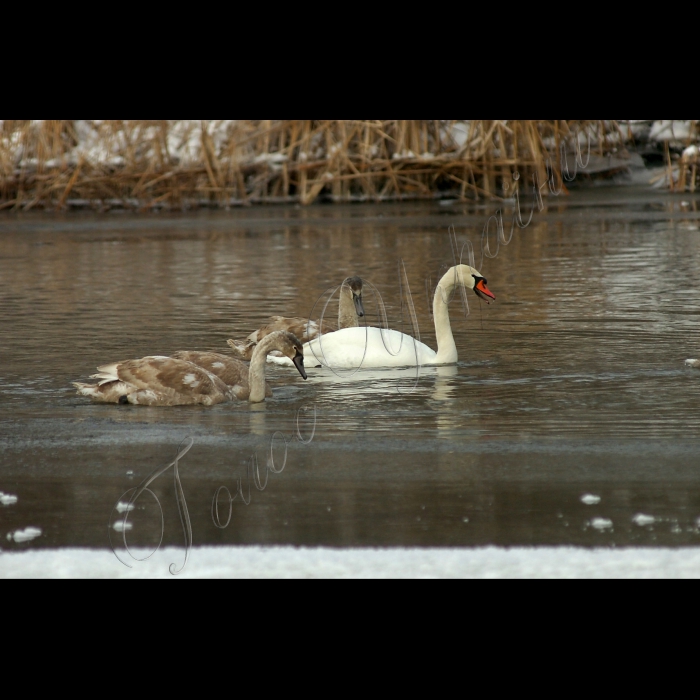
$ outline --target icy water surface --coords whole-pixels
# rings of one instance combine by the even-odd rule
[[[4,215],[0,220],[0,545],[4,549],[68,546],[107,547],[111,509],[123,493],[173,458],[182,440],[191,435],[194,445],[178,466],[196,544],[239,543],[351,546],[384,545],[681,545],[700,544],[700,371],[684,368],[684,358],[700,356],[700,201],[631,189],[599,189],[558,197],[481,269],[498,301],[486,307],[470,292],[468,319],[456,297],[450,309],[460,359],[457,367],[397,372],[362,372],[350,379],[311,367],[305,383],[293,369],[270,368],[276,398],[254,408],[242,402],[207,408],[156,408],[94,405],[74,394],[69,382],[84,379],[101,363],[182,349],[227,350],[226,338],[243,338],[271,314],[306,315],[323,291],[355,273],[374,283],[386,302],[392,326],[401,327],[397,261],[405,264],[424,342],[434,347],[425,285],[452,262],[447,226],[476,241],[493,207],[431,204],[251,208],[229,212],[185,215]],[[263,492],[250,480],[251,504],[234,501],[229,527],[218,529],[212,521],[211,500],[219,485],[234,493],[251,454],[257,452],[263,482],[272,436],[278,431],[290,439],[284,471],[271,474]],[[170,469],[151,486],[163,506],[166,545],[183,543]],[[161,518],[147,494],[134,512],[130,541],[137,545],[158,542]],[[277,472],[283,463],[283,441],[278,433],[273,453]],[[316,427],[309,445],[293,439],[297,429],[310,440],[315,406]],[[370,321],[376,319],[376,299],[365,294]],[[220,519],[229,517],[225,492],[220,492]]]

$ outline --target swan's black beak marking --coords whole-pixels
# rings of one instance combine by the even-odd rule
[[[304,359],[302,354],[297,350],[295,357],[293,358],[293,362],[303,379],[305,380],[307,379],[307,375],[305,371],[304,364]]]
[[[365,314],[361,295],[357,295],[353,294],[353,298],[356,310],[358,317],[362,318]]]

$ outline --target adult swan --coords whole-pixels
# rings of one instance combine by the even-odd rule
[[[457,363],[458,355],[449,320],[448,302],[454,289],[460,287],[471,289],[481,298],[488,302],[496,298],[487,288],[485,278],[475,269],[467,265],[460,264],[449,269],[441,279],[435,291],[433,302],[433,311],[438,352],[408,335],[394,330],[371,327],[346,328],[322,336],[304,344],[304,355],[308,365],[317,363],[335,369],[402,367],[421,365],[440,365]],[[291,364],[290,359],[269,356],[267,361],[279,364]]]

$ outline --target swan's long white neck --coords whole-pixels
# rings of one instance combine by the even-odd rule
[[[275,349],[277,338],[273,333],[264,337],[256,346],[251,358],[249,369],[249,402],[261,402],[265,400],[266,392],[265,367],[267,355],[270,351]]]
[[[462,286],[473,290],[474,282],[473,273],[479,274],[468,265],[457,265],[446,272],[439,282],[434,294],[433,307],[433,312],[437,344],[437,352],[436,363],[440,364],[455,363],[458,359],[458,354],[451,327],[448,308],[448,302],[455,287]]]

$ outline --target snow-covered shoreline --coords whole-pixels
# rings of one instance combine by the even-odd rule
[[[28,210],[35,207],[64,208],[184,209],[201,206],[226,207],[262,203],[332,201],[336,202],[471,197],[488,199],[514,184],[506,176],[514,166],[526,181],[533,173],[544,179],[547,163],[560,158],[559,150],[567,151],[573,168],[574,151],[579,151],[579,173],[586,173],[589,152],[595,156],[587,176],[610,176],[627,169],[627,149],[642,150],[644,157],[671,166],[658,178],[668,186],[695,187],[697,160],[694,149],[700,144],[700,122],[684,120],[581,121],[481,120],[408,121],[85,120],[63,121],[33,120],[25,122],[0,120],[0,176],[4,182],[0,209]]]
[[[677,548],[580,548],[576,547],[378,548],[341,549],[280,546],[225,546],[193,548],[183,574],[173,577],[168,570],[170,563],[178,570],[184,562],[184,549],[168,548],[161,550],[144,563],[126,559],[134,568],[125,567],[110,550],[67,549],[45,549],[0,553],[0,579],[15,578],[424,578],[700,578],[700,547]],[[142,557],[149,553],[134,551],[135,556]]]

